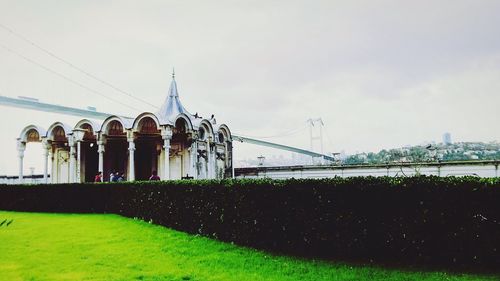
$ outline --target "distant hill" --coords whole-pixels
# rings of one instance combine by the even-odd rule
[[[479,142],[461,142],[449,144],[435,144],[412,146],[379,151],[378,153],[360,153],[347,156],[342,162],[347,165],[362,164],[376,164],[400,162],[416,162],[445,161],[481,160],[496,160],[500,159],[500,143],[495,141],[487,143]]]

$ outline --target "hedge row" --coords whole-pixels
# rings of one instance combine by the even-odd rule
[[[410,178],[386,178],[358,177],[346,179],[339,178],[318,180],[264,180],[180,181],[58,185],[14,186],[0,186],[0,209],[22,211],[51,212],[114,213],[129,217],[135,217],[179,230],[269,251],[309,257],[388,264],[421,266],[462,270],[485,270],[498,272],[500,263],[500,179],[418,177]]]

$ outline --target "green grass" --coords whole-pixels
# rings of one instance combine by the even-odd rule
[[[90,215],[27,213],[7,212],[0,211],[0,223],[5,219],[13,219],[12,225],[0,227],[0,280],[176,280],[318,280],[496,280],[496,278],[467,275],[456,275],[440,272],[406,272],[373,267],[353,266],[342,264],[303,260],[287,257],[272,256],[265,253],[179,232],[144,222],[113,215]]]

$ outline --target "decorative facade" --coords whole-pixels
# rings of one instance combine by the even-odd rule
[[[155,170],[162,179],[179,179],[183,178],[208,179],[233,177],[232,137],[228,126],[217,123],[213,115],[208,119],[189,113],[180,102],[175,79],[173,74],[168,95],[157,113],[143,112],[135,118],[129,118],[113,115],[100,122],[87,119],[80,120],[73,128],[61,122],[55,122],[47,130],[35,125],[25,127],[17,140],[19,163],[19,179],[23,179],[23,159],[26,145],[31,142],[42,142],[44,150],[44,182],[56,183],[79,182],[92,182],[99,171],[103,173],[103,181],[110,181],[109,175],[113,172],[125,173],[127,180],[147,180]]]

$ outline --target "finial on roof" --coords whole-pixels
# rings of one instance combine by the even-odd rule
[[[172,81],[170,82],[170,86],[168,94],[164,102],[157,113],[157,115],[161,122],[175,122],[175,117],[181,113],[185,113],[189,116],[190,114],[182,105],[179,98],[176,81],[175,80],[175,68],[172,71]]]

